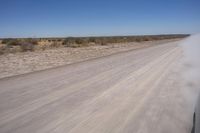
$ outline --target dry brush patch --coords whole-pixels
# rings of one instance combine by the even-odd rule
[[[8,53],[23,52],[38,50],[43,50],[52,48],[65,47],[69,47],[74,48],[91,46],[98,45],[103,46],[116,43],[120,43],[139,42],[150,41],[159,40],[172,39],[179,38],[183,38],[188,36],[190,35],[180,34],[178,35],[155,35],[135,36],[117,36],[97,37],[78,37],[58,38],[28,38],[6,39],[2,39],[0,42],[0,54]]]

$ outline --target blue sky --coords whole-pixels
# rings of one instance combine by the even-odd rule
[[[93,36],[116,35],[132,35],[155,34],[182,33],[200,33],[200,0],[0,0],[0,37],[56,37],[79,36]]]

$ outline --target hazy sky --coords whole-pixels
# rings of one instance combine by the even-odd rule
[[[196,33],[200,32],[200,0],[0,0],[0,37],[38,37],[71,36],[88,36],[92,35],[96,36],[101,35],[124,35],[147,34],[156,34],[179,33]]]

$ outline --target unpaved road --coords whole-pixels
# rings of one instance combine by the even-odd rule
[[[192,119],[184,97],[181,89],[181,65],[182,51],[177,42],[175,42],[142,49],[125,52],[101,58],[47,70],[8,78],[0,79],[0,133],[186,133],[190,132]]]

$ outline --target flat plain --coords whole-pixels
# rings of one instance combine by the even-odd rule
[[[60,133],[64,132],[71,133],[186,133],[190,132],[192,125],[192,110],[184,92],[193,90],[184,90],[183,80],[181,75],[184,69],[181,64],[183,55],[181,47],[179,45],[180,41],[175,41],[135,50],[131,50],[69,65],[21,75],[7,78],[0,79],[0,133]]]

